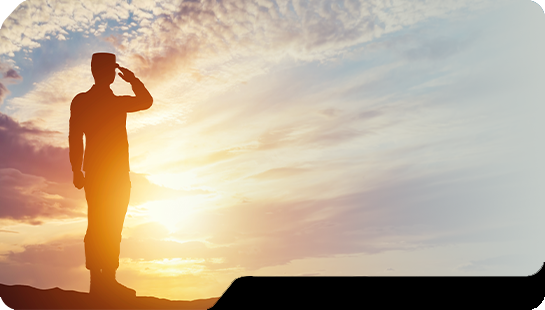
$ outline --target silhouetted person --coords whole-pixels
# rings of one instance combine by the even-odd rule
[[[129,70],[118,65],[114,54],[106,53],[96,53],[92,55],[91,68],[95,83],[89,91],[77,95],[72,101],[69,134],[70,157],[73,173],[73,182],[76,188],[80,189],[84,187],[88,208],[88,225],[84,241],[86,267],[90,272],[90,294],[96,295],[113,294],[119,296],[135,296],[135,291],[118,283],[114,277],[119,264],[121,233],[128,206],[131,186],[129,175],[129,159],[126,120],[127,113],[149,109],[153,102],[153,98],[139,79]],[[131,85],[136,96],[115,96],[110,88],[115,78],[116,68],[120,70],[119,76]],[[83,143],[83,134],[86,140],[85,153]],[[82,171],[82,157],[84,175]]]

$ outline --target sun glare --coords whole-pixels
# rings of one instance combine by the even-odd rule
[[[191,171],[180,173],[174,173],[152,174],[147,176],[147,179],[155,184],[166,187],[178,190],[183,189],[190,189],[193,184],[195,184],[197,177],[195,173]]]
[[[205,267],[202,263],[204,263],[206,259],[179,258],[163,259],[147,261],[143,260],[135,260],[128,258],[123,258],[119,260],[123,263],[123,269],[131,269],[142,273],[163,276],[178,276],[188,274],[197,274],[204,271]]]
[[[158,222],[166,227],[170,233],[174,233],[178,228],[181,225],[195,220],[193,215],[201,206],[203,202],[203,197],[199,196],[189,196],[187,197],[183,197],[173,200],[152,201],[141,205],[140,208],[144,208],[146,211],[142,212],[150,219],[148,220]]]

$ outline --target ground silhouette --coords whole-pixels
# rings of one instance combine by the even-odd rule
[[[101,299],[98,297],[94,297],[88,293],[81,292],[70,290],[63,290],[57,287],[49,289],[38,289],[30,286],[22,285],[8,285],[0,284],[0,296],[5,304],[12,309],[208,309],[214,306],[219,298],[200,299],[189,301],[175,301],[153,297],[143,296],[138,296],[134,298],[115,298]]]

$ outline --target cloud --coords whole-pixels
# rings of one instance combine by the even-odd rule
[[[84,31],[95,27],[97,20],[92,16],[101,14],[103,18],[113,20],[127,19],[127,9],[122,10],[115,8],[119,6],[123,9],[123,1],[95,1],[84,4],[78,1],[56,1],[52,2],[43,0],[27,0],[20,4],[14,12],[6,19],[0,32],[0,54],[6,54],[11,56],[22,49],[30,50],[41,46],[39,42],[49,37],[55,37],[61,34],[68,34],[67,31]],[[100,30],[100,25],[98,25],[94,32]]]
[[[2,105],[6,97],[11,93],[8,89],[4,84],[10,84],[19,82],[23,79],[22,78],[13,68],[11,68],[9,64],[2,62],[0,62],[0,73],[2,73],[4,79],[0,79],[0,106]]]
[[[248,178],[263,179],[267,180],[265,179],[279,178],[288,177],[308,171],[309,170],[304,168],[290,167],[283,167],[281,168],[276,168],[270,169],[261,173],[256,174],[248,177]]]
[[[80,238],[70,238],[66,237],[62,239],[49,241],[42,244],[23,245],[24,250],[20,252],[15,252],[11,251],[7,255],[8,260],[22,264],[43,265],[50,267],[61,267],[69,269],[79,267],[85,263],[83,240],[83,236]]]
[[[22,250],[17,252],[11,251],[1,255],[5,257],[0,263],[0,267],[2,270],[2,283],[7,284],[23,284],[32,286],[43,289],[48,289],[52,287],[59,287],[68,288],[79,291],[88,291],[89,272],[84,267],[85,262],[83,237],[66,236],[59,239],[51,240],[38,244],[30,244],[22,246]]]
[[[529,263],[537,267],[536,262],[531,261],[535,259],[530,259],[521,255],[501,255],[478,260],[469,261],[468,263],[459,266],[455,269],[465,272],[474,273],[481,273],[493,270],[499,268],[497,267],[505,269],[506,266],[516,266],[516,269],[528,269]],[[527,268],[520,268],[524,266]],[[494,274],[498,275],[497,273]]]
[[[39,48],[46,38],[55,37],[69,38],[71,32],[89,33],[101,36],[121,52],[120,58],[128,63],[134,64],[138,74],[154,83],[170,78],[176,73],[190,69],[197,78],[201,74],[217,76],[221,74],[217,69],[220,65],[224,69],[226,63],[241,63],[255,60],[255,55],[260,55],[268,62],[276,62],[283,57],[288,56],[305,61],[322,60],[346,52],[347,48],[363,43],[434,17],[444,17],[457,11],[477,9],[488,1],[442,1],[440,5],[427,0],[415,4],[401,1],[386,3],[379,1],[296,1],[280,0],[264,2],[260,1],[176,1],[147,2],[137,1],[95,1],[89,4],[76,1],[50,2],[43,0],[27,0],[14,11],[6,21],[0,33],[0,54],[12,55],[16,51]],[[134,21],[128,23],[130,15]]]
[[[384,114],[382,112],[378,111],[363,111],[365,112],[360,112],[357,116],[358,119],[361,119],[365,120],[380,116],[380,115]]]
[[[179,2],[174,1],[150,2],[99,1],[91,3],[72,1],[50,3],[46,1],[28,0],[7,20],[0,41],[11,41],[20,48],[31,48],[31,41],[41,45],[45,37],[63,34],[70,42],[70,33],[98,30],[100,25],[108,24],[102,38],[118,50],[118,61],[128,64],[146,83],[147,87],[162,89],[152,110],[141,115],[133,115],[128,123],[129,131],[151,123],[158,123],[181,118],[188,105],[200,102],[212,94],[218,94],[253,77],[268,72],[270,67],[286,57],[306,61],[322,61],[348,52],[350,48],[406,26],[421,22],[431,17],[443,16],[457,10],[478,8],[476,2],[446,1],[439,5],[427,1],[413,5],[403,2],[385,4],[379,1],[362,2],[354,1],[345,2],[330,1],[304,2],[275,1],[264,3],[257,1],[228,1]],[[67,133],[68,105],[77,92],[87,90],[92,83],[87,67],[82,65],[53,73],[24,96],[10,100],[13,115],[24,121],[32,121],[49,130]],[[314,147],[325,147],[352,140],[366,133],[353,128],[324,128],[309,136],[301,136],[301,143],[308,143]],[[188,159],[187,165],[204,165],[235,156],[227,147],[207,151],[206,158]],[[268,149],[283,145],[289,145],[295,140],[275,141],[276,134],[263,133],[260,149]],[[353,98],[376,87],[375,83],[353,90]],[[330,108],[323,110],[326,115],[337,117],[342,112]],[[67,139],[60,137],[50,144],[65,147]],[[53,18],[59,22],[54,24],[46,22]],[[7,44],[4,53],[13,51]],[[132,14],[134,21],[130,23],[126,20]],[[271,100],[281,100],[278,95]],[[231,118],[235,122],[239,122],[239,118]],[[294,91],[301,88],[293,86]]]
[[[0,148],[7,151],[0,152],[0,168],[14,168],[24,173],[43,177],[49,180],[59,182],[71,182],[72,176],[68,153],[68,149],[45,144],[39,141],[58,134],[57,132],[47,131],[39,129],[29,124],[20,124],[7,115],[0,113]]]
[[[139,239],[131,237],[123,241],[122,256],[133,259],[155,260],[163,258],[174,258],[187,257],[208,259],[221,257],[223,262],[215,263],[202,262],[206,267],[213,269],[229,268],[239,266],[248,270],[253,270],[268,266],[281,265],[298,258],[335,255],[345,253],[375,253],[387,250],[400,249],[399,245],[377,245],[377,241],[388,239],[388,232],[380,233],[369,226],[371,220],[363,221],[361,216],[353,220],[358,222],[359,228],[344,225],[339,215],[321,219],[318,215],[322,212],[334,214],[343,212],[334,210],[345,210],[351,206],[336,204],[332,201],[304,201],[297,203],[273,203],[266,205],[250,204],[235,206],[220,212],[206,212],[191,222],[204,223],[205,228],[189,224],[169,237],[184,239],[191,235],[208,234],[207,242],[193,241],[182,243],[169,240]],[[343,237],[350,235],[350,239]]]
[[[4,100],[10,93],[6,86],[1,83],[0,84],[0,105],[2,104]]]
[[[19,232],[7,230],[0,230],[0,232],[9,233],[19,233]]]
[[[64,197],[58,194],[63,194],[67,192],[68,188],[66,187],[60,192],[53,187],[47,180],[41,177],[25,174],[15,169],[7,168],[9,169],[0,169],[0,203],[2,207],[0,211],[0,218],[26,222],[35,225],[41,224],[44,219],[57,218],[64,218],[83,217],[87,215],[81,211],[81,207],[80,200],[72,197]]]
[[[148,222],[143,224],[128,228],[127,232],[125,229],[123,233],[125,236],[125,232],[130,235],[131,238],[140,239],[162,239],[168,237],[169,233],[168,229],[163,225],[157,222]]]
[[[6,78],[18,80],[22,80],[22,78],[14,69],[10,69],[5,73],[4,74],[4,78]]]
[[[317,112],[320,114],[326,117],[331,118],[338,116],[341,111],[338,109],[332,108],[328,108]]]
[[[154,184],[147,179],[145,174],[140,174],[132,172],[130,174],[131,186],[130,205],[136,206],[148,201],[163,200],[167,200],[189,195],[209,194],[210,192],[203,190],[177,190]]]
[[[514,198],[507,199],[494,194],[512,181],[500,178],[490,177],[475,179],[460,178],[464,172],[403,178],[401,172],[392,172],[392,176],[385,176],[376,180],[372,188],[329,198],[290,200],[277,199],[233,204],[227,208],[197,212],[175,232],[166,236],[161,233],[162,240],[130,237],[124,241],[123,257],[134,259],[154,260],[162,258],[174,258],[187,257],[207,259],[222,258],[222,262],[217,264],[201,263],[211,269],[241,267],[250,270],[284,264],[295,259],[362,253],[370,254],[393,250],[409,250],[453,244],[493,242],[503,240],[515,231],[497,227],[495,220],[490,214],[509,205]],[[355,189],[364,182],[345,174],[342,182],[335,178],[323,181],[330,187],[342,186],[340,182],[352,183]],[[169,238],[194,241],[180,243]],[[505,191],[512,197],[519,195],[513,191]]]
[[[267,131],[260,135],[257,139],[259,143],[257,150],[267,150],[279,148],[296,147],[300,147],[309,149],[314,148],[319,148],[317,149],[332,147],[336,145],[341,144],[360,137],[366,134],[366,131],[350,128],[348,122],[342,123],[342,119],[334,123],[324,124],[315,123],[311,121],[304,125],[298,125],[300,121],[296,121],[291,125],[281,126]]]
[[[37,83],[27,92],[23,95],[11,99],[7,102],[11,116],[23,122],[31,122],[43,129],[63,133],[63,135],[53,136],[49,136],[49,144],[60,146],[68,146],[68,135],[70,111],[70,105],[73,98],[79,93],[89,90],[93,84],[93,79],[91,73],[89,64],[81,64],[74,66],[70,66],[65,70],[56,71],[48,73],[46,78]]]
[[[225,63],[252,62],[255,55],[259,55],[267,62],[275,62],[286,56],[306,61],[321,60],[343,53],[345,49],[428,19],[461,9],[471,9],[478,6],[474,2],[454,1],[443,2],[440,6],[428,1],[411,4],[404,2],[397,2],[387,5],[379,1],[349,1],[344,3],[333,1],[294,2],[279,0],[264,3],[259,1],[231,1],[227,2],[205,1],[201,2],[185,1],[167,11],[162,10],[160,15],[148,16],[149,26],[140,27],[138,35],[127,35],[121,40],[110,36],[108,40],[122,49],[127,62],[134,63],[142,76],[157,81],[170,77],[181,70],[197,70],[196,77],[205,71],[207,76],[222,74],[217,69],[225,70]],[[147,51],[144,55],[141,50]]]
[[[41,224],[44,219],[82,217],[87,216],[82,211],[82,193],[75,190],[72,184],[72,177],[67,148],[56,147],[43,142],[50,136],[59,133],[39,129],[30,123],[20,124],[7,115],[0,113],[0,150],[0,179],[0,218],[26,222],[34,225]]]
[[[111,44],[117,49],[121,51],[124,51],[126,48],[121,42],[122,39],[120,35],[115,35],[115,36],[112,34],[104,39],[105,41],[110,43]]]

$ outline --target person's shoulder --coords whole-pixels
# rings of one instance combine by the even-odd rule
[[[74,101],[82,100],[83,99],[87,96],[89,95],[89,91],[85,91],[87,92],[81,92],[76,95],[73,100]]]
[[[85,92],[82,92],[77,94],[73,99],[71,103],[71,108],[78,106],[85,102],[89,94],[89,91]]]

